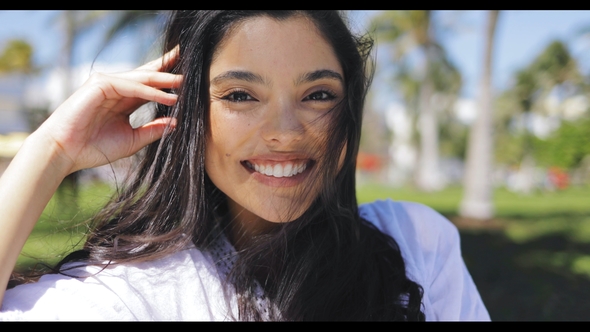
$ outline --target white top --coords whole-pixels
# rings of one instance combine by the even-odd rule
[[[224,295],[222,281],[236,256],[233,248],[226,240],[220,243],[213,252],[202,252],[193,247],[158,260],[128,265],[115,265],[97,273],[100,269],[96,267],[81,268],[76,274],[87,273],[87,278],[74,278],[53,274],[43,276],[37,283],[21,285],[7,291],[0,313],[0,320],[196,320],[200,321],[219,320],[230,320],[237,315],[235,294]],[[406,264],[408,276],[424,288],[423,304],[426,320],[486,320],[490,318],[461,256],[459,234],[455,226],[437,212],[421,204],[386,200],[360,206],[360,214],[383,232],[392,236],[398,244]]]

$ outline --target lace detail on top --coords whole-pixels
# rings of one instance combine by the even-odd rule
[[[219,274],[223,281],[227,281],[230,273],[238,257],[238,253],[233,246],[221,231],[214,242],[208,249]],[[257,308],[264,320],[270,320],[270,315],[269,310],[276,309],[273,307],[272,309],[268,299],[265,295],[262,288],[258,282],[255,283],[255,294]]]

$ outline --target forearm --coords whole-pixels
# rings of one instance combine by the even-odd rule
[[[42,134],[33,133],[25,142],[0,179],[0,304],[3,297],[5,289],[20,252],[39,217],[64,177],[68,174],[71,166],[67,160],[58,156],[59,147],[52,145],[50,140],[43,139]]]

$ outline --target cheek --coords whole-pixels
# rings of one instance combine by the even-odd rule
[[[218,182],[220,178],[219,174],[222,174],[227,166],[226,161],[227,157],[224,156],[228,155],[231,156],[231,141],[232,135],[223,134],[230,132],[231,128],[227,128],[227,123],[212,107],[210,118],[210,122],[205,151],[205,170],[213,182],[219,187]]]
[[[229,117],[224,115],[223,112],[218,112],[212,109],[210,119],[210,124],[208,133],[208,137],[206,149],[206,155],[209,156],[218,158],[227,154],[232,154],[226,150],[231,150],[240,136],[240,129],[234,120]]]
[[[205,151],[205,171],[220,190],[224,182],[237,181],[236,176],[244,176],[241,172],[240,159],[244,157],[251,149],[252,143],[251,122],[233,113],[229,113],[222,109],[211,106],[210,121]]]

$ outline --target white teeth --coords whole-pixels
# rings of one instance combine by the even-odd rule
[[[273,176],[276,177],[283,177],[283,169],[282,165],[278,164],[274,166],[273,171]]]
[[[274,175],[273,174],[273,170],[272,166],[267,166],[264,170],[263,174],[270,176]]]
[[[292,164],[286,164],[283,169],[283,174],[286,174],[283,176],[287,176],[288,174],[292,174],[293,166]]]
[[[263,165],[253,164],[248,161],[246,163],[249,168],[254,170],[262,174],[279,178],[284,177],[291,177],[298,174],[303,172],[307,168],[305,163],[297,165],[290,163],[285,164],[284,166],[280,164],[270,165]]]

